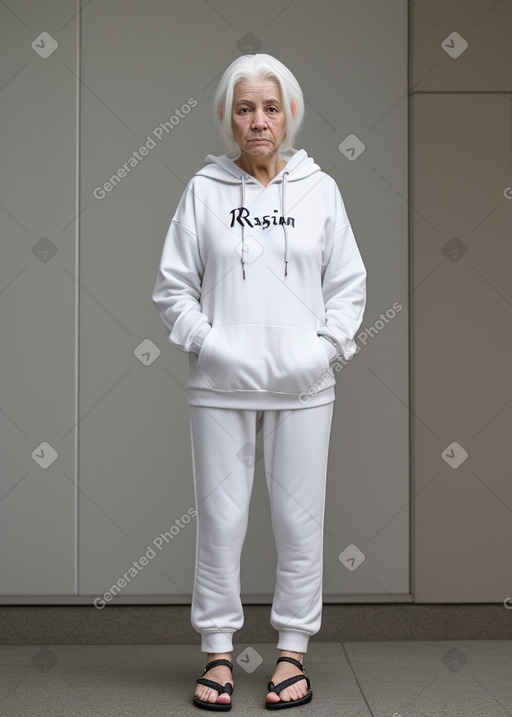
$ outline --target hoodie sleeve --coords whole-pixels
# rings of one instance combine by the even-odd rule
[[[352,230],[339,189],[335,184],[335,214],[334,231],[327,240],[325,250],[326,259],[322,267],[323,277],[322,288],[325,305],[326,323],[317,332],[319,336],[324,336],[336,345],[339,354],[347,361],[357,352],[357,346],[354,340],[355,335],[362,321],[366,302],[366,279],[367,273]]]
[[[166,236],[152,296],[153,301],[163,323],[169,331],[169,342],[180,350],[187,352],[192,350],[198,353],[203,340],[210,329],[209,318],[202,312],[200,302],[202,279],[204,268],[199,249],[198,237],[195,231],[194,198],[192,186],[189,184],[181,199]]]

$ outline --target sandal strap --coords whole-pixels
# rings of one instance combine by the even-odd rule
[[[271,681],[269,681],[268,686],[268,692],[274,692],[279,695],[282,690],[291,685],[299,681],[299,680],[306,679],[307,683],[309,689],[311,685],[309,678],[305,675],[296,675],[282,681],[276,685]]]
[[[277,664],[283,661],[287,661],[293,664],[303,671],[305,675],[306,674],[306,670],[304,666],[301,662],[294,658],[292,658],[288,656],[282,656],[277,659],[276,664]]]
[[[213,660],[208,663],[207,664],[204,670],[203,675],[212,668],[219,665],[224,665],[230,668],[231,672],[233,671],[233,666],[232,662],[224,658],[220,658],[220,659]]]
[[[223,686],[219,682],[202,677],[197,679],[197,682],[213,689],[217,690],[219,695],[223,693],[227,693],[227,694],[231,695],[233,691],[233,687],[232,683],[228,682]]]

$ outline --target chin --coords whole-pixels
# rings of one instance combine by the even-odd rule
[[[272,145],[268,143],[255,145],[253,143],[249,143],[249,144],[246,151],[252,152],[256,152],[267,153],[272,150]]]

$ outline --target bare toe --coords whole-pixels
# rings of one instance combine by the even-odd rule
[[[231,702],[231,696],[225,692],[220,694],[215,689],[199,683],[196,688],[195,695],[200,700],[211,703],[228,704]],[[234,686],[231,670],[226,666],[221,665],[212,668],[203,675],[205,678],[216,681],[223,685],[229,682]]]

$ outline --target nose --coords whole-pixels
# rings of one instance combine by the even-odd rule
[[[266,120],[265,115],[262,109],[256,109],[254,115],[252,125],[253,129],[263,129],[266,125]]]

